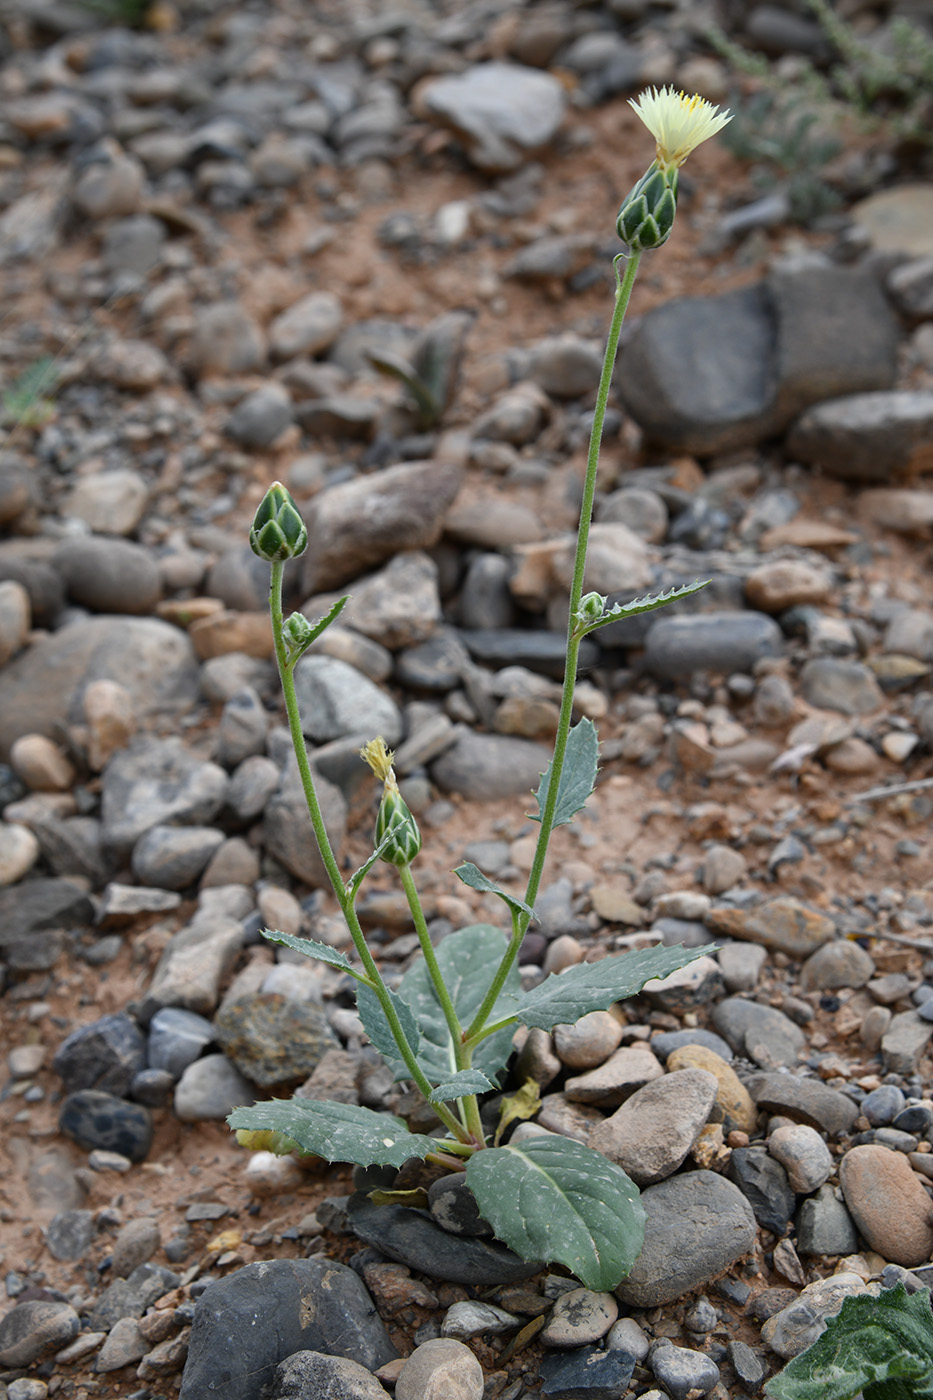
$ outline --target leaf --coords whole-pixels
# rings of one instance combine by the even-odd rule
[[[226,1121],[232,1129],[267,1130],[283,1133],[304,1150],[332,1162],[347,1162],[362,1166],[377,1165],[400,1166],[412,1157],[423,1158],[437,1146],[431,1138],[411,1133],[403,1121],[393,1115],[381,1114],[364,1107],[331,1101],[294,1098],[288,1101],[274,1100],[234,1109]]]
[[[495,1136],[495,1145],[497,1146],[507,1127],[515,1120],[526,1120],[534,1116],[541,1104],[541,1099],[539,1085],[534,1079],[528,1078],[516,1093],[503,1098],[499,1121]]]
[[[392,843],[395,837],[395,829],[393,827],[386,831],[383,837],[367,860],[363,863],[346,884],[346,892],[353,901],[363,880],[368,872],[381,857],[386,848]]]
[[[467,1069],[459,1072],[443,1083],[437,1086],[429,1096],[429,1103],[443,1103],[472,1094],[483,1093],[495,1087],[485,1075],[475,1069]]]
[[[601,1154],[570,1138],[550,1136],[533,1138],[518,1145],[486,1149],[473,1155],[466,1167],[466,1178],[482,1216],[493,1228],[496,1236],[524,1259],[565,1264],[587,1288],[598,1291],[612,1290],[630,1270],[643,1246],[645,1214],[636,1186],[619,1167]]]
[[[893,1289],[883,1291],[876,1297],[862,1294],[845,1298],[839,1313],[828,1321],[826,1329],[807,1350],[792,1359],[783,1370],[766,1383],[765,1391],[776,1400],[847,1400],[864,1390],[866,1400],[920,1399],[933,1395],[933,1323],[929,1290],[922,1289],[910,1295],[901,1282]]]
[[[507,944],[501,929],[478,923],[449,935],[437,946],[436,955],[441,974],[462,1026],[468,1026],[481,1005]],[[419,959],[401,980],[398,991],[410,1007],[422,1036],[419,1063],[433,1084],[445,1084],[457,1071],[457,1058],[446,1021],[423,958]],[[507,1027],[485,1038],[474,1050],[473,1067],[485,1075],[495,1087],[498,1074],[507,1062],[512,1048],[512,1030]],[[504,990],[490,1018],[491,1022],[511,1015],[515,995],[521,990],[518,969],[513,965],[507,978]],[[407,1078],[408,1072],[396,1055],[386,1057],[398,1078]]]
[[[558,789],[553,826],[571,822],[574,816],[584,805],[594,788],[598,767],[599,747],[596,729],[592,721],[584,717],[569,733]],[[538,814],[529,814],[532,820],[541,821],[546,804],[553,766],[553,759],[542,778],[535,796],[538,804]]]
[[[405,384],[415,401],[419,412],[419,421],[426,426],[431,426],[438,421],[442,409],[430,387],[421,377],[415,368],[400,355],[385,349],[377,350],[370,348],[366,353],[369,360],[378,371],[386,375],[393,376]]]
[[[511,910],[517,913],[526,913],[531,920],[535,918],[533,909],[517,897],[503,890],[482,873],[476,865],[471,862],[465,862],[454,869],[453,873],[467,886],[480,892],[495,894],[505,902]]]
[[[523,1024],[548,1030],[559,1024],[573,1024],[590,1011],[608,1009],[613,1003],[635,995],[650,981],[667,975],[716,949],[714,944],[688,949],[679,944],[674,947],[657,946],[631,951],[592,963],[577,964],[558,974],[552,974],[532,990],[522,993],[512,1013]]]
[[[646,613],[663,607],[676,600],[695,594],[707,586],[709,580],[697,580],[690,583],[674,586],[656,595],[646,595],[623,604],[618,603],[604,613],[598,621],[585,624],[583,635],[616,621]]]
[[[348,973],[359,980],[361,975],[351,964],[346,954],[341,951],[319,941],[297,937],[279,931],[264,929],[261,935],[269,941],[295,950],[310,958],[319,960]]]
[[[426,1210],[429,1206],[429,1199],[427,1190],[421,1186],[409,1190],[375,1189],[367,1193],[369,1199],[376,1205],[397,1205]]]
[[[357,994],[357,1007],[366,1032],[373,1045],[388,1062],[395,1060],[405,1069],[403,1077],[407,1077],[410,1072],[399,1057],[399,1048],[375,991],[367,985],[362,985]],[[414,1055],[419,1053],[421,1035],[411,1008],[407,1001],[397,993],[387,989],[389,998],[399,1018],[403,1032]]]

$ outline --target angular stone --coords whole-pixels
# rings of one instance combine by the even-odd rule
[[[241,1073],[260,1088],[269,1089],[295,1084],[308,1076],[317,1066],[326,1050],[336,1045],[322,1008],[312,1002],[294,1000],[276,993],[258,993],[227,1000],[214,1019],[215,1037],[222,1050]]]
[[[421,90],[420,99],[428,113],[449,125],[466,141],[470,160],[481,169],[491,171],[509,171],[518,168],[528,153],[546,145],[555,135],[563,118],[565,99],[562,85],[550,74],[516,64],[489,62],[473,65],[461,73],[434,79]]]
[[[854,394],[828,400],[805,412],[795,425],[788,439],[788,450],[794,458],[820,467],[826,474],[852,482],[883,485],[922,476],[933,468],[933,392],[922,390],[893,390],[885,392]]]
[[[739,997],[730,997],[717,1004],[713,1011],[713,1025],[729,1042],[737,1054],[743,1054],[766,1069],[795,1066],[805,1043],[805,1036],[798,1026],[785,1015],[775,1008]]]
[[[895,1014],[882,1038],[881,1049],[885,1069],[890,1073],[896,1073],[908,1076],[914,1073],[933,1033],[933,1025],[913,1010]]]
[[[781,896],[753,909],[712,908],[706,916],[706,923],[712,932],[750,941],[797,958],[808,956],[835,936],[835,925],[832,919],[791,896]]]
[[[71,880],[40,877],[21,884],[0,888],[0,952],[11,967],[21,971],[45,970],[53,966],[62,948],[61,930],[68,925],[87,923],[93,919],[93,907],[85,889]]]
[[[118,1153],[133,1162],[145,1161],[151,1144],[153,1129],[151,1115],[145,1107],[97,1090],[86,1089],[69,1095],[64,1101],[59,1116],[59,1129],[88,1151],[99,1148]]]
[[[871,1292],[869,1286],[855,1273],[842,1272],[809,1285],[787,1306],[766,1320],[762,1328],[762,1340],[785,1361],[797,1355],[811,1345],[825,1329],[828,1319],[838,1313],[846,1297]]]
[[[716,1096],[717,1081],[708,1071],[693,1068],[669,1073],[638,1090],[610,1117],[590,1134],[588,1145],[618,1164],[639,1185],[650,1185],[669,1177],[681,1164],[707,1121]]]
[[[729,1165],[729,1175],[748,1200],[756,1218],[763,1228],[768,1229],[779,1236],[783,1235],[794,1213],[796,1201],[784,1168],[761,1146],[734,1149]]]
[[[145,831],[160,823],[210,823],[220,810],[226,798],[229,780],[223,769],[198,757],[177,738],[146,739],[114,756],[104,773],[101,798],[104,842],[116,852],[126,854]]]
[[[530,1277],[541,1269],[541,1264],[522,1260],[502,1245],[464,1236],[452,1237],[439,1227],[427,1212],[394,1205],[376,1206],[365,1195],[356,1194],[348,1202],[349,1225],[353,1232],[366,1243],[375,1246],[390,1258],[430,1277],[472,1285],[485,1286],[517,1281]]]
[[[627,1046],[613,1051],[604,1062],[586,1073],[568,1078],[564,1089],[565,1097],[573,1102],[596,1105],[602,1107],[616,1107],[645,1085],[664,1076],[662,1066],[651,1051],[647,1047]]]

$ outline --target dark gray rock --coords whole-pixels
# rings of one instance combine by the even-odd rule
[[[144,1106],[126,1101],[108,1093],[89,1089],[70,1094],[63,1102],[58,1121],[60,1130],[88,1151],[99,1149],[118,1153],[135,1163],[145,1160],[151,1145],[153,1130],[151,1115]]]
[[[540,1270],[540,1264],[526,1262],[500,1244],[488,1244],[479,1239],[453,1236],[439,1226],[427,1212],[398,1206],[376,1206],[363,1194],[351,1196],[347,1204],[349,1226],[359,1239],[379,1249],[389,1257],[431,1277],[469,1285],[486,1286],[528,1278]]]
[[[131,693],[136,721],[143,721],[157,713],[163,718],[184,712],[198,696],[198,666],[192,643],[181,629],[155,618],[99,617],[74,623],[35,642],[0,670],[0,759],[8,757],[10,745],[22,734],[38,733],[57,738],[62,724],[83,724],[82,699],[85,688],[92,680],[107,679],[119,682]]]
[[[516,665],[559,679],[563,676],[566,651],[566,638],[562,633],[539,630],[509,629],[463,629],[459,634],[474,659],[497,668]],[[599,649],[588,637],[581,645],[579,667],[581,671],[598,663]]]
[[[196,826],[174,827],[159,824],[146,830],[133,847],[131,865],[135,877],[142,885],[171,890],[182,890],[193,884],[204,870],[212,856],[224,840],[223,833],[216,828]]]
[[[372,1371],[395,1357],[395,1351],[363,1283],[351,1269],[339,1263],[309,1259],[268,1261],[249,1264],[208,1287],[197,1302],[179,1400],[202,1400],[215,1395],[226,1400],[259,1400],[281,1362],[300,1351],[314,1351],[353,1360]]]
[[[646,635],[644,664],[649,673],[664,679],[672,679],[703,671],[722,673],[749,672],[761,658],[781,656],[783,648],[782,632],[774,619],[763,613],[749,611],[663,616],[653,622]]]
[[[480,630],[510,628],[514,622],[515,612],[514,600],[508,587],[508,580],[512,570],[511,562],[503,555],[496,553],[483,553],[475,556],[467,566],[460,598],[460,620],[465,628]]]
[[[710,1031],[700,1028],[671,1032],[662,1032],[652,1037],[649,1043],[649,1049],[663,1062],[673,1051],[685,1045],[699,1045],[711,1050],[727,1063],[731,1063],[733,1056],[732,1048],[723,1038]]]
[[[622,1349],[603,1350],[592,1345],[546,1356],[540,1363],[538,1373],[543,1383],[539,1394],[551,1400],[614,1400],[626,1393],[635,1367],[635,1358]]]
[[[148,1058],[150,1069],[168,1071],[175,1079],[179,1078],[187,1066],[195,1061],[214,1038],[212,1023],[204,1017],[180,1007],[167,1006],[156,1012],[149,1025]]]
[[[85,890],[71,880],[39,878],[0,889],[0,952],[7,963],[19,972],[45,970],[53,966],[63,947],[63,929],[69,925],[90,922],[94,915],[93,906]]]
[[[743,1389],[749,1394],[753,1394],[758,1390],[768,1374],[768,1364],[759,1353],[747,1344],[738,1340],[732,1340],[727,1343],[727,1356]]]
[[[933,393],[928,390],[892,390],[887,392],[852,394],[819,403],[801,416],[788,438],[788,448],[793,458],[819,466],[827,475],[862,484],[889,485],[892,481],[907,480],[924,470],[929,458],[929,443],[933,428]]]
[[[67,1302],[31,1299],[20,1303],[8,1311],[0,1320],[0,1367],[19,1370],[38,1363],[66,1346],[78,1334],[80,1323],[77,1313]]]
[[[545,746],[530,740],[504,735],[489,735],[467,730],[431,766],[431,777],[443,791],[459,793],[468,798],[488,800],[537,790],[541,776],[550,762],[551,753]]]
[[[368,1369],[353,1360],[302,1349],[277,1366],[267,1400],[389,1400],[389,1395]]]
[[[801,689],[806,702],[818,708],[834,710],[846,715],[861,715],[875,713],[884,703],[884,696],[872,671],[861,663],[830,656],[812,657],[803,667],[800,678]]]
[[[801,1204],[796,1216],[796,1247],[799,1254],[808,1255],[848,1255],[858,1250],[858,1231],[844,1203],[836,1199],[834,1188],[825,1184],[813,1195],[804,1200]]]
[[[62,1077],[66,1094],[80,1090],[95,1089],[120,1097],[127,1095],[134,1076],[146,1065],[146,1040],[135,1021],[123,1011],[105,1017],[73,1031],[60,1046],[53,1059],[53,1070]]]
[[[493,1236],[492,1227],[480,1215],[474,1196],[467,1186],[463,1173],[453,1173],[432,1183],[428,1190],[429,1209],[437,1223],[447,1232],[453,1235],[488,1238]]]
[[[123,1318],[141,1318],[148,1308],[159,1298],[179,1284],[179,1276],[167,1267],[145,1262],[133,1269],[128,1276],[114,1279],[96,1299],[87,1319],[94,1330],[108,1330]]]
[[[784,1234],[796,1208],[796,1199],[783,1166],[773,1158],[764,1146],[734,1149],[729,1166],[729,1175],[748,1200],[759,1223],[779,1236]]]
[[[142,615],[152,611],[162,594],[161,579],[155,560],[148,550],[131,541],[107,536],[85,536],[66,541],[55,551],[54,564],[64,580],[69,596],[76,602],[98,613]]]
[[[630,1306],[649,1308],[669,1303],[716,1277],[754,1247],[757,1226],[750,1205],[738,1187],[712,1171],[698,1170],[670,1178],[643,1191],[641,1198],[647,1216],[644,1248],[628,1277],[614,1290],[619,1301]]]
[[[245,396],[237,405],[226,424],[226,432],[238,445],[250,449],[261,449],[269,447],[293,421],[293,409],[291,399],[286,388],[276,383],[269,383],[261,386]]]
[[[893,1123],[898,1114],[905,1108],[906,1099],[902,1091],[895,1084],[884,1084],[869,1092],[861,1102],[861,1113],[873,1127],[885,1126]]]
[[[796,1065],[805,1043],[805,1037],[800,1028],[778,1009],[739,997],[730,997],[717,1004],[712,1013],[713,1024],[738,1054],[744,1055],[766,1069]]]
[[[141,835],[155,825],[177,823],[208,824],[219,813],[226,799],[230,779],[221,767],[198,757],[177,738],[143,740],[116,754],[107,766],[103,777],[101,805],[105,844],[117,853],[128,854]]]
[[[42,554],[34,553],[25,548],[22,540],[16,539],[0,544],[0,581],[14,581],[20,583],[26,590],[29,596],[32,620],[35,626],[48,628],[54,625],[65,604],[65,591],[63,579],[46,556],[48,551]]]
[[[752,1076],[746,1081],[746,1086],[759,1109],[771,1114],[786,1116],[837,1137],[850,1132],[861,1109],[848,1096],[828,1086],[818,1079],[783,1073],[766,1073]]]
[[[88,1210],[74,1209],[58,1212],[49,1222],[45,1232],[46,1247],[54,1258],[61,1261],[82,1259],[94,1238],[95,1230],[94,1213]]]
[[[720,1376],[719,1369],[710,1357],[692,1349],[675,1346],[666,1339],[661,1339],[649,1352],[649,1364],[657,1381],[664,1387],[671,1400],[685,1400],[689,1394],[706,1394],[718,1383]]]

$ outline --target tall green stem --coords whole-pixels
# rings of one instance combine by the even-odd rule
[[[352,899],[345,889],[338,864],[324,822],[306,749],[294,680],[294,666],[289,660],[283,634],[282,588],[284,564],[278,561],[271,564],[270,609],[275,653],[282,687],[291,738],[309,814],[324,868],[346,921],[356,950],[385,1016],[409,1074],[426,1098],[432,1091],[432,1086],[419,1065],[409,1044],[384,982],[366,943]],[[442,1122],[459,1140],[466,1140],[469,1133],[445,1105],[437,1105],[436,1110]]]

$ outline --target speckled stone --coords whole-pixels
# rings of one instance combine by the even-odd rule
[[[243,995],[224,1005],[214,1020],[215,1037],[228,1058],[244,1076],[259,1087],[268,1089],[301,1081],[311,1074],[327,1050],[335,1047],[336,1042],[320,1006],[310,1002],[298,1002],[276,993]]]

